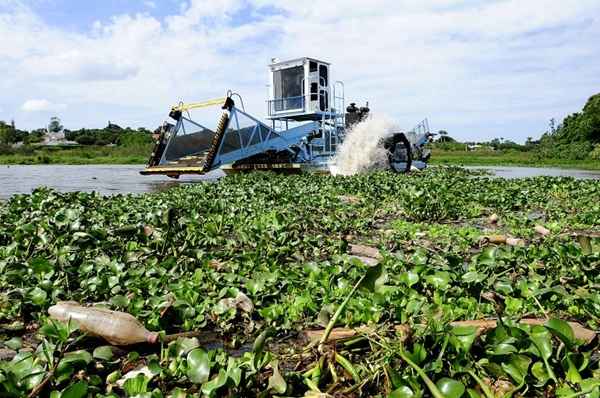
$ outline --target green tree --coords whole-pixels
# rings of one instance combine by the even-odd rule
[[[16,135],[15,130],[13,126],[8,124],[3,121],[0,121],[0,143],[5,144],[11,144],[15,142],[16,142]]]

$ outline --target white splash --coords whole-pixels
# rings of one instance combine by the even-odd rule
[[[351,129],[347,131],[344,141],[339,148],[330,168],[330,172],[335,175],[351,175],[372,170],[386,167],[387,160],[387,156],[383,147],[380,143],[382,139],[391,134],[394,126],[387,118],[373,115],[366,120],[356,125]]]

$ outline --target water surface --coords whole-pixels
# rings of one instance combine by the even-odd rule
[[[40,186],[47,186],[60,191],[94,191],[104,194],[157,192],[182,184],[200,183],[217,179],[225,174],[219,170],[204,175],[195,176],[183,176],[178,180],[172,179],[165,176],[143,176],[138,173],[144,167],[140,165],[0,165],[0,198],[5,199],[16,193],[29,193],[34,189]],[[490,171],[495,176],[507,178],[520,178],[542,176],[572,177],[580,179],[600,179],[600,171],[572,170],[553,168],[512,167],[488,166],[475,166],[468,169],[482,169]]]
[[[164,176],[143,176],[138,173],[144,166],[132,165],[0,165],[0,198],[5,199],[16,193],[29,193],[34,189],[40,186],[47,186],[63,192],[82,191],[90,192],[94,191],[106,195],[121,193],[134,193],[155,192],[163,190],[182,184],[196,183],[209,180],[213,180],[224,175],[221,171],[212,172],[205,175],[196,175],[182,176],[178,179],[174,179]]]
[[[542,176],[563,177],[573,177],[577,179],[596,179],[600,180],[600,171],[596,170],[592,171],[588,170],[566,169],[541,167],[527,167],[505,166],[470,166],[466,169],[482,169],[491,172],[493,176],[511,179],[520,178],[525,178]]]

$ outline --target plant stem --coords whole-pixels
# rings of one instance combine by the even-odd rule
[[[476,375],[474,371],[472,370],[468,370],[467,372],[472,378],[476,380],[476,381],[479,385],[487,398],[495,398],[495,396],[491,390],[490,390],[488,385],[486,385],[480,377]]]
[[[338,319],[341,315],[346,306],[366,276],[365,273],[354,286],[352,290],[340,305],[329,322],[326,328],[324,333],[319,341],[319,347],[326,343]]]
[[[434,398],[445,398],[443,394],[437,387],[433,381],[429,378],[422,368],[415,364],[405,353],[403,347],[400,347],[399,352],[400,357],[412,367],[422,379],[429,389],[431,393]]]
[[[71,344],[67,344],[61,349],[59,357],[55,361],[54,365],[47,375],[30,393],[26,398],[33,398],[39,395],[40,393],[49,382],[53,378],[57,368],[66,351],[71,347]]]

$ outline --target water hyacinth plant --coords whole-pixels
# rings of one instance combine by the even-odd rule
[[[70,397],[99,396],[282,396],[511,397],[525,396],[600,397],[600,344],[595,333],[600,327],[600,182],[563,178],[505,180],[451,168],[440,168],[408,176],[384,172],[348,177],[260,173],[227,177],[217,182],[182,186],[156,194],[102,196],[91,193],[61,193],[46,189],[12,197],[0,206],[0,395]],[[79,331],[76,324],[65,324],[48,319],[47,309],[65,299],[131,313],[150,330],[163,332],[162,344],[115,347]],[[352,252],[359,244],[374,248],[377,255],[362,256]],[[169,340],[163,335],[192,332]]]

